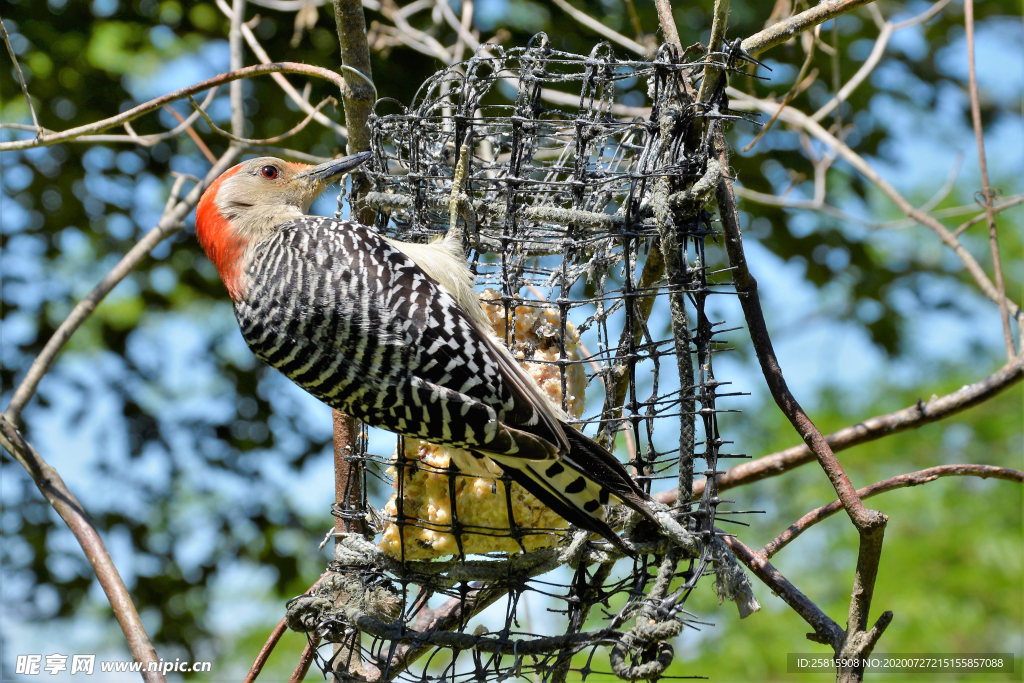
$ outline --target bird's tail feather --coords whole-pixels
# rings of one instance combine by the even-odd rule
[[[625,553],[633,554],[605,520],[605,506],[614,498],[652,521],[657,521],[646,503],[649,497],[631,478],[623,465],[608,451],[575,429],[565,425],[565,431],[570,444],[570,451],[557,459],[533,460],[487,453],[512,479],[569,522],[576,526],[599,534]]]
[[[578,496],[566,493],[561,485],[542,473],[551,464],[527,462],[521,460],[497,458],[492,457],[513,480],[567,521],[577,527],[599,534],[624,553],[631,556],[635,554],[604,520],[604,506],[592,506],[594,510],[588,510],[579,504]]]

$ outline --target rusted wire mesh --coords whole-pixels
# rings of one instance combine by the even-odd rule
[[[442,448],[400,439],[393,455],[368,453],[365,433],[351,458],[362,478],[363,505],[334,514],[366,525],[367,532],[339,538],[331,578],[289,605],[291,627],[340,646],[325,667],[358,676],[425,681],[440,679],[502,680],[511,676],[563,681],[570,672],[605,673],[632,680],[663,677],[672,657],[671,640],[696,622],[683,608],[702,575],[715,574],[719,596],[756,610],[745,578],[715,533],[719,501],[712,475],[727,455],[718,426],[723,383],[715,379],[714,356],[726,349],[722,323],[707,319],[707,298],[730,291],[727,269],[715,270],[704,247],[717,236],[706,207],[723,169],[708,155],[708,122],[730,116],[721,91],[707,105],[693,102],[691,81],[701,77],[703,62],[687,63],[668,45],[651,62],[619,61],[606,43],[583,56],[553,50],[542,33],[524,48],[483,47],[471,60],[437,73],[419,89],[410,107],[381,100],[371,121],[373,137],[372,188],[357,208],[373,208],[380,233],[405,242],[429,242],[455,229],[461,235],[492,330],[522,359],[541,387],[586,433],[623,456],[645,490],[692,489],[694,476],[710,477],[700,500],[658,509],[661,528],[639,522],[628,510],[611,511],[611,521],[638,552],[634,559],[544,511],[500,471],[461,473]],[[527,594],[547,607],[542,623],[527,623],[521,604]]]

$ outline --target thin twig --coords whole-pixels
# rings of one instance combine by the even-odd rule
[[[952,234],[957,237],[974,225],[986,220],[988,216],[987,211],[976,216],[961,224]],[[994,212],[998,213],[1004,210],[1020,204],[1024,201],[1024,194],[1008,199],[1001,203],[993,207]]]
[[[861,218],[830,205],[823,201],[815,200],[790,199],[772,194],[763,193],[739,186],[735,186],[734,190],[736,195],[746,200],[765,205],[794,210],[806,210],[819,212],[849,223],[859,224],[872,228],[881,227],[878,223]]]
[[[238,80],[263,75],[278,73],[290,73],[307,75],[327,80],[340,87],[344,80],[339,74],[324,68],[293,62],[283,62],[258,65],[247,67],[211,78],[141,104],[117,115],[106,119],[63,131],[45,134],[36,139],[10,141],[0,143],[0,151],[10,151],[50,145],[69,141],[89,133],[97,133],[134,120],[167,104],[213,87]]]
[[[48,371],[63,346],[92,313],[109,292],[166,237],[179,228],[187,215],[192,210],[207,186],[232,164],[242,151],[241,147],[231,145],[206,176],[203,183],[196,185],[183,200],[176,205],[174,210],[164,215],[156,226],[132,247],[119,262],[88,295],[76,305],[47,342],[43,349],[33,362],[24,378],[17,388],[5,413],[5,418],[15,425],[19,422],[22,411],[35,392],[39,383]]]
[[[462,0],[462,15],[460,21],[456,24],[449,19],[454,15],[448,2],[443,0],[442,5],[445,16],[458,32],[457,41],[452,51],[453,61],[457,63],[462,61],[466,45],[472,50],[476,50],[479,46],[479,42],[473,35],[471,31],[473,21],[474,9],[473,0]]]
[[[97,530],[82,506],[68,489],[61,477],[22,436],[6,417],[0,415],[0,444],[25,468],[44,497],[65,522],[75,537],[93,568],[126,640],[134,660],[142,664],[141,673],[146,683],[165,683],[165,676],[159,668],[155,668],[159,660],[133,602]]]
[[[940,0],[924,12],[908,20],[895,24],[891,22],[883,23],[880,33],[869,56],[862,66],[839,91],[837,95],[823,106],[811,116],[812,121],[820,121],[843,101],[847,100],[853,92],[870,74],[877,66],[881,59],[891,36],[895,31],[922,23],[933,17],[948,4],[951,0]]]
[[[944,396],[922,401],[899,411],[872,417],[832,433],[825,437],[831,448],[836,452],[898,433],[936,422],[983,403],[1017,383],[1024,377],[1024,359],[1019,359],[1006,365],[984,379]],[[779,475],[814,460],[814,455],[806,445],[800,445],[762,457],[726,470],[716,477],[718,491],[734,488]],[[674,504],[677,498],[677,490],[656,495],[658,500],[667,504]],[[694,483],[693,498],[698,500],[703,492],[704,480]]]
[[[885,50],[894,30],[894,25],[887,22],[883,27],[867,59],[853,76],[838,91],[836,95],[811,116],[812,120],[819,121],[838,108],[842,102],[847,100],[853,92],[871,73],[877,66],[884,54]]]
[[[16,54],[12,46],[5,26],[2,17],[0,17],[0,33],[1,33],[8,52],[16,71],[21,88],[28,106],[33,123],[35,132],[37,136],[41,134],[43,130],[39,123],[25,79]]]
[[[190,124],[186,126],[186,132],[207,159],[211,164],[216,163],[216,157]],[[179,124],[186,124],[186,119],[183,117],[174,109],[169,104],[162,107],[175,118]],[[195,104],[196,112],[201,114],[205,113],[199,104]],[[190,98],[190,101],[195,101]]]
[[[289,683],[301,683],[308,672],[316,651],[315,646],[307,643],[293,672],[289,679]]]
[[[280,639],[287,629],[287,618],[282,618],[270,635],[258,654],[254,662],[246,676],[243,680],[243,683],[253,683],[261,672]]]
[[[292,101],[307,114],[313,111],[312,105],[291,84],[284,76],[275,72],[271,77]],[[270,64],[272,61],[257,39],[251,28],[243,23],[241,28],[242,34],[250,48],[261,64]],[[319,123],[333,130],[342,137],[347,137],[347,128],[331,120],[321,113],[317,113],[313,118]],[[233,15],[232,10],[224,0],[216,0],[218,7],[224,15],[230,19]]]
[[[258,654],[249,672],[242,683],[252,683],[259,675],[277,644],[287,629],[287,619],[283,617],[271,633]],[[320,582],[331,574],[329,571],[322,574],[312,586],[304,592],[308,595],[318,588]]]
[[[625,48],[639,55],[647,57],[651,56],[648,48],[608,27],[596,19],[572,6],[565,0],[553,0],[554,4],[580,24],[592,30],[600,35]]]
[[[982,192],[989,231],[989,239],[994,271],[995,287],[997,292],[1007,356],[1011,361],[1016,354],[1006,301],[1004,283],[993,204],[994,194],[989,182],[976,72],[974,40],[974,8],[973,0],[964,0],[964,13],[972,121],[977,144],[982,185]]]
[[[750,143],[740,151],[744,153],[750,151],[756,144],[771,128],[781,112],[796,95],[800,91],[800,87],[814,57],[817,40],[811,40],[806,57],[797,76],[794,80],[793,84],[780,105],[778,110],[761,129]]]
[[[963,153],[958,151],[945,181],[938,191],[926,202],[918,208],[919,210],[928,213],[930,212],[947,197],[954,187],[963,161]]]
[[[659,23],[665,38],[665,42],[675,46],[679,53],[682,54],[682,46],[676,25],[674,19],[671,0],[655,0],[656,7],[659,19]]]
[[[193,98],[189,95],[188,100],[200,114],[212,131],[237,143],[248,145],[270,145],[288,138],[302,131],[313,119],[314,115],[329,103],[337,105],[337,101],[332,95],[324,99],[299,123],[291,129],[279,135],[264,139],[251,139],[237,136],[218,127],[207,113],[201,110]]]
[[[383,0],[380,11],[383,15],[394,23],[396,31],[395,35],[408,46],[429,56],[437,58],[448,64],[453,63],[452,55],[442,43],[428,33],[419,30],[410,25],[407,18],[413,14],[434,5],[434,0],[419,0],[399,9],[393,0]]]
[[[305,163],[317,165],[331,161],[331,157],[323,157],[292,149],[274,146],[264,146],[259,145],[248,148],[253,152],[265,152],[271,155],[288,159],[289,158]]]
[[[836,650],[840,646],[843,636],[843,629],[778,571],[763,555],[751,549],[734,536],[723,534],[722,539],[740,561],[779,597],[785,602],[814,629],[816,641],[832,645]]]
[[[1001,299],[997,289],[976,259],[953,234],[936,218],[914,207],[865,160],[848,146],[802,112],[791,107],[785,107],[780,115],[781,120],[799,127],[828,145],[891,200],[904,214],[933,231],[941,241],[952,249],[985,295],[998,304]],[[751,97],[731,87],[726,90],[733,101],[734,108],[739,103],[745,103],[768,113],[774,113],[778,104]],[[1024,323],[1024,311],[1014,302],[1004,296],[1008,312],[1020,321]]]
[[[243,65],[243,38],[241,28],[244,22],[246,0],[233,0],[229,31],[230,65],[231,72],[241,69]],[[230,83],[231,122],[232,132],[237,139],[245,136],[245,114],[243,82],[239,80]]]
[[[919,471],[896,476],[857,490],[859,496],[863,499],[901,488],[917,486],[943,477],[956,476],[971,476],[983,478],[995,478],[1024,484],[1024,471],[994,466],[977,464],[954,464],[932,467]],[[839,512],[842,506],[839,500],[807,513],[785,531],[766,545],[762,551],[766,558],[771,558],[809,528]]]

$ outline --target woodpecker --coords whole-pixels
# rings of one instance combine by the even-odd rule
[[[615,499],[657,523],[647,503],[650,499],[611,453],[569,425],[560,408],[552,405],[509,352],[488,330],[465,258],[460,234],[426,246],[392,241],[359,223],[306,214],[312,202],[332,182],[370,157],[363,152],[313,167],[264,156],[243,162],[225,172],[208,187],[197,206],[195,233],[226,286],[244,338],[255,355],[328,405],[371,425],[408,437],[469,451],[473,457],[454,464],[464,473],[481,469],[472,459],[491,458],[515,481],[571,523],[601,535],[628,554],[634,554],[605,521],[605,506]]]

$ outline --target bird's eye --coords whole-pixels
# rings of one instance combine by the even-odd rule
[[[261,171],[262,176],[268,179],[272,180],[278,177],[279,173],[279,169],[275,166],[271,165],[267,165],[262,168]]]

